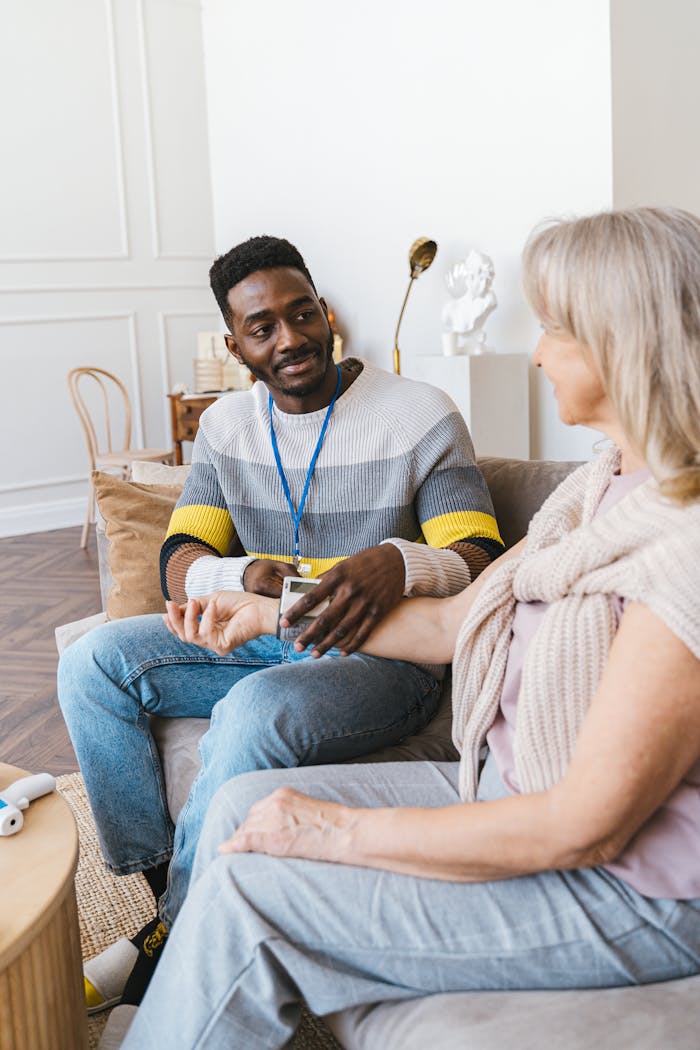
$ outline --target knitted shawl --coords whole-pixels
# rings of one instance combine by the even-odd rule
[[[620,450],[614,449],[575,471],[558,487],[532,519],[524,551],[494,572],[475,602],[458,634],[453,665],[453,740],[460,753],[460,795],[466,802],[475,800],[480,748],[498,713],[511,638],[516,601],[548,603],[548,607],[526,653],[522,670],[514,744],[515,769],[523,793],[547,789],[560,780],[573,752],[575,740],[602,673],[617,628],[616,597],[643,602],[700,658],[700,503],[682,507],[662,497],[653,478],[634,488],[607,512],[596,519],[595,511],[620,461]]]

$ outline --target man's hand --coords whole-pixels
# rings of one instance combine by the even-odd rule
[[[243,586],[245,591],[255,593],[269,597],[277,598],[281,596],[283,581],[284,577],[297,576],[298,572],[292,564],[266,559],[258,559],[247,566],[243,576]]]
[[[346,656],[360,647],[380,621],[397,605],[403,596],[405,583],[405,568],[402,554],[394,544],[387,543],[369,548],[342,561],[320,577],[321,582],[308,594],[299,599],[288,611],[281,622],[282,626],[293,624],[325,598],[329,598],[329,605],[296,640],[295,647],[300,651],[312,645],[312,656],[321,656],[330,648],[339,647]]]
[[[191,599],[185,604],[179,605],[171,601],[166,602],[167,613],[163,617],[170,632],[184,642],[197,645],[223,656],[259,635],[275,633],[278,606],[276,600],[238,592],[223,591]]]

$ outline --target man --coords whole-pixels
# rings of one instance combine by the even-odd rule
[[[107,950],[89,970],[88,1005],[98,1009],[119,998],[125,975],[136,961],[122,999],[138,1004],[164,939],[185,897],[200,827],[213,792],[230,777],[256,769],[336,762],[363,755],[424,727],[437,709],[441,669],[365,656],[355,650],[404,595],[445,596],[462,590],[503,549],[487,489],[476,465],[466,425],[448,397],[432,387],[390,375],[354,358],[335,366],[327,310],[298,251],[285,240],[257,236],[215,261],[210,273],[212,287],[229,330],[228,349],[259,381],[250,392],[220,399],[201,418],[190,475],[173,514],[161,555],[161,573],[169,614],[112,622],[67,649],[59,670],[59,697],[85,780],[107,867],[118,875],[143,870],[162,914],[118,951]],[[187,642],[187,624],[197,613],[196,601],[186,611],[176,604],[219,589],[246,590],[279,597],[285,576],[323,576],[315,596],[330,599],[327,608],[301,640],[314,643],[302,652],[284,640],[265,635],[221,658]],[[158,754],[149,729],[148,715],[211,717],[211,728],[201,742],[202,766],[173,834]]]

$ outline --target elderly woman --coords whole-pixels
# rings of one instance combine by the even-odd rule
[[[214,799],[201,840],[192,888],[124,1047],[283,1047],[297,1024],[302,999],[319,1015],[357,1004],[459,990],[600,987],[666,980],[700,972],[700,220],[680,210],[638,209],[554,224],[532,236],[523,256],[527,294],[544,327],[534,358],[553,383],[562,420],[600,430],[613,442],[607,451],[569,476],[534,517],[527,537],[456,598],[407,600],[364,642],[349,625],[338,646],[406,660],[454,662],[454,739],[460,763],[402,763],[255,772],[228,782]],[[168,611],[170,626],[180,637],[222,653],[277,626],[277,602],[253,594],[220,593]],[[324,652],[322,614],[297,643]],[[314,603],[302,598],[294,614]]]

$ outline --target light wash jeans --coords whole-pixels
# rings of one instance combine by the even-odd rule
[[[200,841],[189,895],[169,937],[150,986],[121,1050],[270,1050],[287,1045],[299,1020],[302,999],[320,1016],[359,1004],[465,990],[601,987],[652,982],[696,974],[700,968],[700,901],[648,900],[601,868],[545,873],[485,883],[452,883],[362,868],[253,854],[217,856],[217,847],[241,823],[253,802],[284,784],[316,797],[362,806],[449,805],[459,801],[457,763],[406,762],[251,773],[228,783],[218,792],[210,808]],[[492,759],[480,779],[481,800],[507,794]]]
[[[224,657],[179,641],[166,628],[160,615],[114,621],[95,629],[65,650],[57,674],[59,700],[83,775],[106,864],[117,875],[151,868],[171,858],[167,889],[158,906],[165,923],[170,927],[186,895],[197,841],[207,808],[216,790],[231,777],[254,770],[333,762],[354,758],[394,742],[426,725],[438,709],[440,683],[412,664],[357,654],[341,658],[337,650],[317,660],[270,636],[262,636]],[[159,755],[150,728],[149,716],[211,717],[211,727],[200,742],[202,765],[173,833]]]

